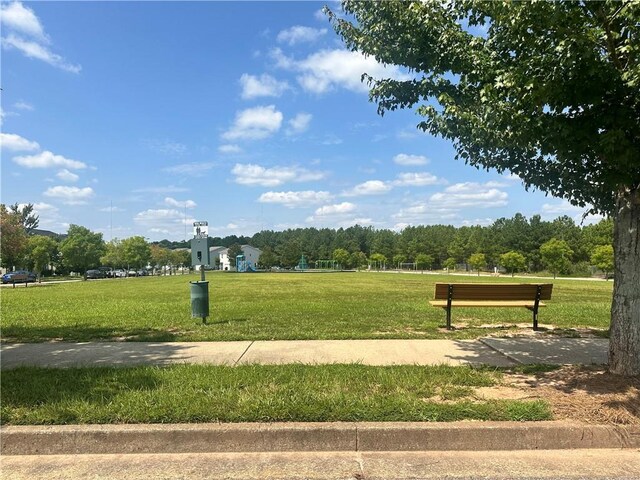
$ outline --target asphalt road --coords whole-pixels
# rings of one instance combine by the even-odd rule
[[[415,452],[344,452],[232,453],[177,454],[2,456],[2,479],[61,479],[173,479],[240,479],[244,480],[263,479],[339,479],[343,480],[406,479],[608,479],[640,479],[640,449],[579,449],[579,450]]]

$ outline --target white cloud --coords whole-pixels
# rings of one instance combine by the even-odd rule
[[[191,163],[181,164],[169,167],[166,167],[162,169],[165,172],[172,174],[191,176],[197,177],[203,175],[210,170],[215,167],[215,163],[211,162],[203,162],[197,163]]]
[[[568,200],[564,199],[556,204],[544,203],[541,209],[543,214],[550,215],[574,215],[585,211],[585,209],[570,204]]]
[[[489,226],[494,223],[495,220],[491,218],[475,218],[477,219],[469,220],[464,220],[459,224],[462,226]]]
[[[242,153],[242,148],[241,148],[237,145],[230,144],[226,144],[224,145],[220,145],[217,150],[221,153],[230,154],[238,153]]]
[[[426,172],[418,172],[414,173],[401,173],[397,175],[397,179],[392,183],[396,186],[425,186],[439,184],[444,182],[436,176],[430,173]]]
[[[0,20],[7,28],[18,31],[22,33],[35,38],[44,43],[49,43],[49,39],[44,30],[39,20],[32,10],[23,6],[21,2],[16,1],[11,3],[1,5]]]
[[[219,146],[218,149],[219,152],[225,154],[234,154],[241,153],[242,149],[237,145],[233,144],[225,144]]]
[[[259,77],[247,74],[243,74],[240,79],[240,83],[242,88],[241,98],[246,99],[251,99],[259,97],[280,97],[286,90],[290,88],[289,84],[285,81],[279,81],[273,77],[267,74],[264,74]]]
[[[323,203],[331,200],[332,196],[329,192],[323,191],[290,191],[286,192],[268,192],[264,193],[259,197],[258,201],[262,203],[268,203],[281,204],[289,208],[302,207],[315,204]]]
[[[14,157],[13,160],[17,164],[27,168],[51,168],[58,167],[70,169],[83,169],[87,167],[86,163],[66,158],[60,155],[56,155],[49,151],[45,151],[43,152],[29,156],[22,156]]]
[[[235,182],[242,185],[254,186],[275,187],[290,182],[301,182],[322,180],[326,176],[324,172],[312,171],[298,167],[277,167],[267,168],[253,164],[237,164],[232,168],[232,173],[236,176]]]
[[[281,127],[283,116],[281,112],[276,110],[274,105],[250,108],[237,113],[234,123],[230,129],[222,134],[222,137],[227,140],[236,140],[240,139],[251,140],[263,139],[268,137],[277,132]]]
[[[567,199],[562,199],[559,203],[555,204],[547,203],[543,204],[541,210],[541,216],[546,220],[552,220],[560,216],[566,215],[571,217],[576,224],[587,225],[597,223],[606,217],[599,215],[585,215],[586,213],[591,207],[584,208],[572,205]]]
[[[506,173],[502,175],[503,178],[510,181],[521,181],[521,179],[518,175],[511,173]]]
[[[320,94],[339,87],[362,93],[368,92],[368,88],[361,80],[362,74],[366,72],[376,78],[410,79],[396,66],[385,66],[379,63],[372,57],[365,57],[359,53],[340,49],[319,51],[300,61],[286,56],[280,49],[274,49],[271,53],[277,67],[296,71],[301,74],[296,78],[304,90],[313,93]]]
[[[3,25],[9,31],[8,35],[2,37],[2,45],[6,50],[14,49],[18,50],[28,57],[38,59],[60,69],[74,73],[79,73],[82,68],[78,65],[73,65],[69,63],[61,56],[51,51],[48,46],[51,42],[42,25],[33,11],[18,1],[1,4],[0,20]]]
[[[370,180],[355,186],[354,188],[350,190],[343,193],[343,195],[348,196],[378,195],[387,193],[393,188],[391,184],[378,180]]]
[[[46,214],[54,212],[58,212],[59,210],[58,208],[50,204],[43,202],[38,202],[33,204],[35,214]],[[25,205],[27,204],[23,204],[22,206],[21,204],[21,210]]]
[[[125,209],[115,206],[108,206],[99,209],[100,212],[105,212],[109,213],[116,212],[122,212],[126,211]]]
[[[155,233],[163,233],[179,235],[183,235],[185,225],[190,226],[196,219],[185,217],[184,213],[174,209],[149,209],[144,211],[137,213],[133,219],[136,224],[149,228],[149,231]]]
[[[27,40],[13,34],[7,36],[2,38],[2,46],[7,49],[14,48],[22,52],[25,56],[43,61],[53,66],[72,73],[78,73],[82,70],[80,65],[73,65],[66,62],[63,57],[50,51],[47,47],[34,41]]]
[[[288,29],[280,31],[277,37],[277,41],[281,43],[287,43],[288,45],[292,45],[303,42],[314,42],[327,33],[327,29],[318,29],[310,27],[300,26],[294,26]]]
[[[428,164],[429,162],[428,158],[424,156],[420,155],[410,155],[402,153],[397,155],[393,159],[394,163],[405,166],[419,166]]]
[[[50,197],[60,199],[64,204],[75,205],[86,204],[89,199],[94,196],[94,190],[90,187],[84,187],[84,188],[65,186],[55,186],[46,190],[43,195]]]
[[[23,101],[19,101],[13,104],[14,108],[18,109],[19,110],[33,111],[34,107],[30,104],[27,103]]]
[[[315,210],[314,215],[307,217],[305,221],[309,223],[319,224],[336,227],[348,227],[357,224],[370,224],[372,219],[366,218],[359,218],[356,216],[357,206],[349,202],[343,202],[339,204],[325,205]]]
[[[171,207],[193,209],[198,205],[193,200],[179,201],[171,197],[166,197],[164,200],[165,205],[166,205]]]
[[[490,208],[507,206],[508,194],[490,186],[473,182],[466,182],[452,185],[446,188],[444,192],[440,192],[432,195],[429,200],[429,205],[434,208],[455,210],[459,210],[465,208]]]
[[[63,169],[56,174],[56,177],[63,181],[70,182],[75,182],[79,179],[79,175],[75,174],[71,172],[67,169]]]
[[[0,133],[0,148],[13,151],[36,151],[40,149],[40,147],[38,143],[34,141],[30,141],[16,134]]]
[[[149,139],[142,141],[144,145],[155,152],[160,153],[164,155],[174,156],[178,157],[183,155],[188,151],[187,146],[181,143],[172,140],[164,139]]]
[[[312,119],[312,115],[307,113],[302,112],[297,114],[294,118],[289,120],[288,123],[289,126],[286,132],[288,136],[289,135],[299,134],[307,130]]]
[[[339,204],[329,205],[323,206],[317,209],[314,213],[317,216],[323,216],[342,215],[354,212],[356,209],[356,205],[352,203],[348,202],[343,202]]]

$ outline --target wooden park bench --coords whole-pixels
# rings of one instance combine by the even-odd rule
[[[436,283],[434,300],[429,302],[432,306],[444,308],[446,312],[446,323],[447,329],[451,330],[451,308],[456,307],[523,307],[533,311],[533,329],[538,331],[538,308],[547,306],[539,300],[550,300],[553,284],[494,284],[472,283]]]

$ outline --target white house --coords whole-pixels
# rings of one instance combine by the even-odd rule
[[[232,270],[230,260],[228,254],[229,249],[227,247],[219,246],[209,247],[211,264],[214,265],[219,264],[220,270]],[[261,253],[260,249],[247,245],[242,245],[241,248],[246,260],[250,262],[255,267],[259,262],[259,258]]]

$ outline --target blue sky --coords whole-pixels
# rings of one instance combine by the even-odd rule
[[[321,11],[323,2],[10,2],[2,4],[2,203],[35,203],[41,227],[61,233],[74,223],[103,233],[106,240],[141,235],[151,240],[191,238],[193,220],[208,220],[210,236],[250,235],[263,229],[281,230],[300,227],[346,227],[356,224],[399,230],[410,224],[484,225],[519,212],[528,217],[538,213],[546,220],[567,214],[579,221],[583,212],[560,199],[525,191],[519,179],[474,169],[455,160],[451,143],[416,130],[420,118],[411,109],[378,116],[360,79],[361,73],[407,78],[406,72],[347,51]]]

